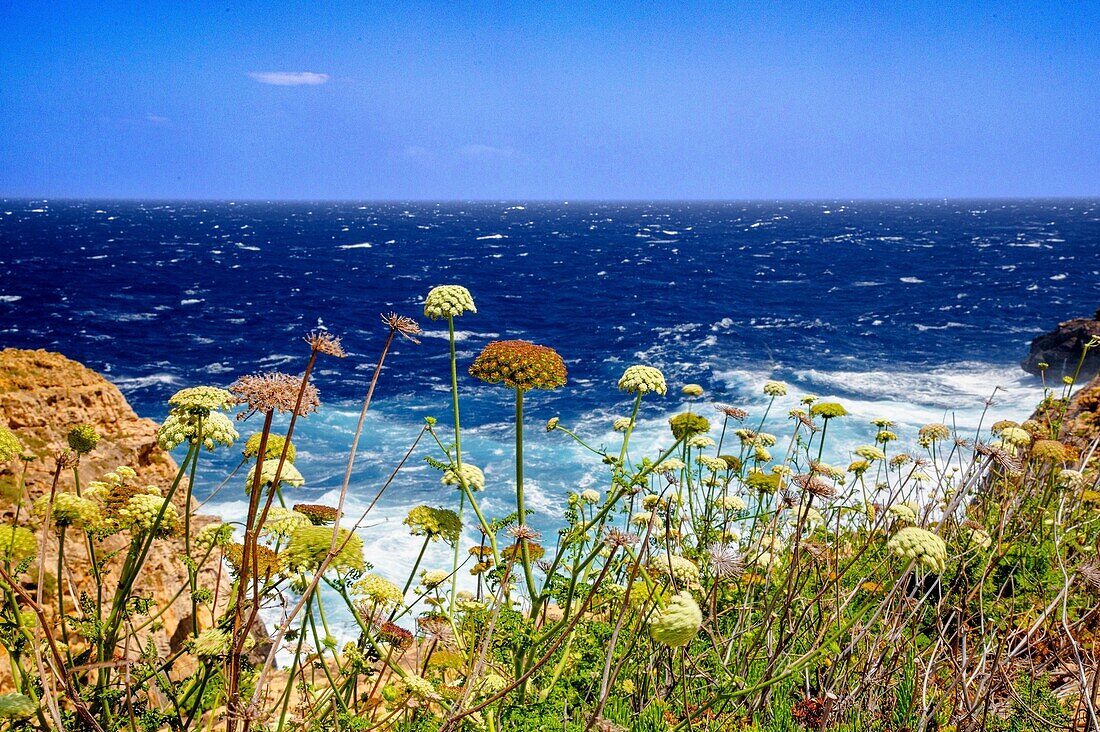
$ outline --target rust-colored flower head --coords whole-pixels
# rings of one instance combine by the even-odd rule
[[[269,410],[283,413],[295,411],[302,382],[301,377],[279,372],[269,372],[264,374],[251,375],[238,378],[228,389],[236,396],[237,404],[246,404],[249,410],[266,414]],[[315,386],[307,383],[297,412],[299,416],[304,416],[320,407],[319,395]]]
[[[312,351],[323,354],[339,358],[343,358],[347,355],[341,345],[341,339],[324,330],[318,330],[308,334],[304,339],[310,347]]]
[[[491,384],[502,383],[509,387],[522,391],[537,389],[553,390],[566,384],[566,367],[560,355],[551,348],[520,340],[491,341],[477,357],[469,369],[470,375]]]
[[[813,473],[801,474],[793,476],[792,481],[799,486],[807,493],[811,495],[823,498],[829,498],[834,497],[837,493],[836,489],[832,486]]]
[[[420,340],[416,336],[420,334],[422,330],[418,323],[413,319],[409,317],[399,315],[393,311],[389,313],[381,315],[383,323],[393,331],[414,343],[419,344]]]
[[[297,504],[292,507],[295,512],[300,513],[308,517],[313,525],[330,525],[339,517],[340,513],[337,509],[329,506],[316,504]]]
[[[378,629],[378,639],[388,643],[399,651],[403,651],[409,648],[413,644],[414,638],[411,632],[391,622],[384,622]]]
[[[266,578],[277,572],[279,565],[279,559],[276,553],[264,545],[257,545],[252,555],[255,559],[256,574],[262,578]],[[243,550],[243,544],[234,543],[224,548],[224,555],[234,573],[239,576],[242,568]],[[248,571],[251,575],[251,566]]]

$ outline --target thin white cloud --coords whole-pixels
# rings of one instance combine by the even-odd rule
[[[248,76],[254,80],[264,84],[280,86],[320,85],[326,83],[330,78],[328,74],[312,72],[265,71],[267,72],[249,72]]]
[[[503,147],[499,147],[478,143],[467,145],[460,149],[460,153],[465,156],[475,158],[486,158],[507,157],[512,156],[514,152],[511,148]]]

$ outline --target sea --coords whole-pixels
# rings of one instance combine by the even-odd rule
[[[872,440],[872,418],[893,419],[903,444],[913,444],[920,424],[947,421],[964,434],[995,418],[1024,419],[1042,395],[1042,382],[1019,368],[1032,338],[1070,317],[1092,314],[1100,303],[1100,200],[998,200],[751,202],[329,202],[46,200],[0,200],[0,345],[56,350],[107,375],[142,416],[163,419],[172,392],[195,384],[225,386],[241,375],[276,370],[300,374],[309,353],[302,336],[322,328],[342,337],[347,359],[321,358],[315,373],[323,408],[300,422],[295,438],[305,487],[287,490],[290,502],[333,503],[341,484],[356,418],[388,331],[380,316],[392,312],[416,318],[424,330],[419,344],[397,338],[384,363],[353,473],[347,514],[356,519],[406,453],[428,416],[444,435],[451,428],[447,324],[423,317],[423,297],[433,285],[460,284],[471,290],[478,311],[456,318],[464,459],[485,469],[484,511],[492,518],[513,511],[514,396],[504,388],[475,381],[464,372],[481,348],[494,339],[525,339],[557,349],[568,366],[568,384],[560,390],[526,395],[526,485],[532,521],[552,544],[569,491],[607,487],[606,465],[567,435],[543,429],[552,416],[596,449],[617,450],[621,436],[611,426],[632,404],[615,386],[625,367],[639,363],[662,368],[670,387],[668,396],[645,399],[630,454],[637,459],[671,443],[666,418],[689,407],[711,417],[718,435],[717,403],[748,409],[754,428],[768,404],[761,386],[770,379],[788,383],[790,392],[769,411],[765,429],[780,434],[789,429],[786,413],[807,393],[844,404],[850,414],[830,427],[827,455],[846,464],[850,449]],[[439,447],[423,440],[359,529],[375,571],[400,581],[421,547],[402,522],[410,507],[422,503],[457,508],[458,497],[423,458],[441,458]],[[197,492],[205,512],[240,521],[246,508],[242,473],[214,492],[241,459],[237,448],[204,454]],[[450,569],[452,554],[440,543],[427,552],[424,568]],[[690,401],[679,392],[689,382],[704,387],[704,398]],[[238,424],[243,437],[261,426],[255,418]]]

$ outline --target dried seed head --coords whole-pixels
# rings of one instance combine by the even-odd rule
[[[836,495],[837,491],[834,487],[827,483],[815,474],[800,474],[792,477],[792,481],[800,487],[807,493],[814,496],[825,498],[830,498]]]
[[[304,339],[314,352],[339,358],[343,358],[347,355],[341,345],[341,339],[324,330],[310,332]]]
[[[507,530],[507,534],[518,541],[524,541],[531,542],[536,541],[542,536],[539,532],[525,524],[512,526]]]
[[[724,579],[740,577],[744,569],[744,563],[736,548],[727,544],[711,544],[707,550],[715,576]]]
[[[316,387],[308,382],[302,390],[302,378],[279,372],[270,372],[263,374],[251,375],[238,378],[228,389],[236,396],[237,403],[247,405],[248,410],[265,413],[277,411],[281,413],[294,412],[298,399],[299,390],[302,392],[301,404],[297,408],[297,415],[304,416],[320,407],[319,395]],[[248,415],[238,415],[238,420]]]
[[[715,405],[716,410],[731,419],[741,422],[748,416],[748,412],[746,410],[726,405],[719,405]]]
[[[413,319],[409,317],[399,315],[393,311],[389,313],[381,315],[383,323],[393,331],[414,343],[419,344],[420,340],[416,336],[420,334],[422,330],[418,323]]]

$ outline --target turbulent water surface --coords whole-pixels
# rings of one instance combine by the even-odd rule
[[[109,375],[141,414],[161,419],[166,397],[184,385],[227,384],[237,375],[271,369],[300,372],[306,352],[300,336],[320,324],[343,336],[350,358],[322,361],[317,377],[325,407],[303,423],[298,440],[304,500],[330,501],[341,479],[355,417],[385,335],[378,313],[392,311],[418,318],[426,331],[421,345],[397,341],[382,375],[352,484],[352,504],[365,504],[430,415],[450,426],[446,327],[422,318],[422,296],[435,284],[458,283],[471,289],[479,311],[456,321],[461,369],[492,339],[523,338],[557,348],[571,371],[566,389],[527,397],[530,506],[543,527],[551,530],[567,490],[603,485],[602,466],[559,433],[547,434],[541,427],[554,414],[598,446],[617,443],[609,423],[630,407],[614,386],[625,366],[640,362],[662,367],[677,395],[683,383],[700,383],[710,400],[741,406],[759,417],[765,402],[759,387],[769,378],[790,382],[792,395],[772,413],[776,433],[796,395],[811,393],[843,402],[852,414],[833,433],[838,458],[870,436],[869,418],[891,416],[904,440],[924,421],[948,421],[972,429],[997,386],[993,409],[998,416],[1022,417],[1037,399],[1040,384],[1017,368],[1031,338],[1066,317],[1094,312],[1100,292],[1100,200],[1024,201],[761,203],[329,203],[46,201],[1,200],[0,210],[0,326],[5,346],[55,349]],[[462,372],[464,455],[487,471],[486,512],[507,512],[511,469],[511,395],[476,382]],[[399,522],[417,501],[453,505],[456,496],[422,460],[426,445],[402,471],[363,532],[371,559],[384,573],[412,559],[419,547]],[[670,442],[664,420],[684,403],[671,395],[646,402],[638,447],[653,449]],[[232,518],[243,513],[243,480],[234,479],[207,507]],[[229,454],[214,454],[200,489],[205,495],[237,461]],[[441,552],[428,562],[447,565]]]

